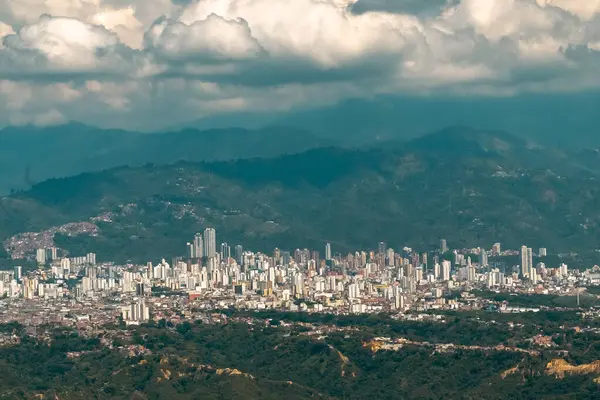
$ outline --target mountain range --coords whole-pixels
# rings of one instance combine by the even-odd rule
[[[328,106],[317,106],[283,112],[243,112],[205,118],[180,125],[177,129],[193,126],[199,129],[234,126],[255,129],[272,125],[293,127],[312,132],[318,136],[354,144],[361,144],[376,141],[413,139],[432,132],[456,125],[469,126],[479,129],[499,129],[544,145],[571,148],[600,147],[600,139],[597,120],[597,111],[600,107],[600,93],[595,91],[576,93],[555,93],[551,96],[539,93],[492,97],[440,95],[422,96],[382,95],[367,99],[351,99]]]
[[[191,129],[153,134],[131,131],[97,128],[77,123],[43,128],[29,127],[9,127],[0,131],[0,194],[28,188],[31,184],[55,177],[63,177],[125,165],[140,166],[147,163],[166,164],[182,160],[193,161],[207,161],[237,159],[249,157],[271,157],[289,153],[301,152],[311,148],[332,144],[329,140],[317,137],[306,131],[291,128],[271,127],[258,130],[235,128],[201,130]]]
[[[209,161],[259,157],[272,157],[324,146],[381,146],[413,139],[448,126],[470,126],[485,130],[493,128],[511,132],[520,138],[534,141],[543,145],[567,148],[600,148],[600,141],[596,122],[596,112],[600,107],[600,95],[595,91],[548,96],[536,94],[480,99],[467,96],[463,98],[437,96],[427,97],[377,96],[371,99],[352,99],[332,105],[286,111],[242,112],[219,115],[186,122],[151,134],[119,129],[101,129],[77,123],[44,128],[28,127],[11,127],[0,130],[0,195],[29,187],[34,183],[55,177],[62,177],[124,165],[139,166],[147,163],[166,164],[180,161]],[[104,121],[103,126],[112,127],[111,121]]]
[[[553,251],[592,251],[596,248],[600,232],[600,157],[596,151],[577,152],[541,147],[509,134],[455,127],[406,142],[391,142],[380,147],[359,150],[325,147],[269,158],[254,158],[212,162],[179,162],[169,165],[149,164],[137,167],[121,167],[66,178],[52,179],[35,185],[29,190],[0,199],[0,239],[4,240],[23,232],[37,232],[72,222],[88,221],[98,225],[98,233],[77,235],[61,231],[54,236],[56,244],[74,254],[93,251],[102,259],[146,261],[150,259],[184,254],[186,242],[197,232],[210,225],[216,228],[219,242],[238,243],[256,250],[270,251],[276,246],[286,249],[308,247],[320,249],[326,241],[332,243],[334,251],[344,252],[361,248],[372,248],[381,240],[396,248],[406,245],[425,250],[436,247],[440,238],[447,238],[450,246],[489,246],[496,241],[513,248],[525,244],[549,248]]]

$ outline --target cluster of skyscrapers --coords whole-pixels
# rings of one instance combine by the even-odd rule
[[[542,268],[545,268],[545,264],[542,262],[538,263],[538,265],[534,266],[533,258],[534,254],[532,248],[523,245],[520,250],[520,267],[521,269],[520,274],[522,278],[526,278],[535,283],[539,281],[538,270]],[[547,257],[547,248],[540,248],[538,252],[538,257]],[[560,265],[561,270],[566,269],[566,265],[562,264]]]
[[[39,265],[43,265],[47,263],[49,261],[57,260],[58,258],[58,250],[55,246],[50,248],[41,248],[37,249],[36,254],[36,261]]]
[[[192,259],[210,258],[215,257],[216,253],[216,232],[214,228],[207,228],[204,230],[204,234],[198,232],[194,237],[193,242],[187,244],[187,256]]]
[[[384,242],[377,243],[376,250],[351,252],[345,255],[334,253],[330,243],[325,243],[323,260],[317,250],[297,249],[291,252],[276,248],[271,254],[247,251],[240,245],[231,248],[226,242],[218,246],[215,228],[206,228],[203,232],[195,234],[193,240],[187,244],[187,254],[183,257],[176,257],[170,263],[163,259],[155,264],[149,262],[145,265],[116,265],[112,263],[96,264],[96,256],[92,252],[83,257],[61,258],[54,249],[39,249],[37,256],[41,268],[24,276],[21,267],[0,273],[0,295],[30,299],[38,298],[49,299],[71,297],[85,301],[117,296],[123,302],[122,317],[127,324],[134,324],[148,320],[152,303],[147,297],[152,290],[186,293],[190,299],[218,299],[221,305],[224,299],[229,299],[235,306],[259,309],[273,307],[295,310],[308,298],[316,311],[325,310],[356,313],[406,309],[412,305],[422,305],[424,299],[440,307],[452,307],[442,295],[462,287],[513,288],[520,285],[546,281],[556,283],[564,281],[568,274],[567,267],[563,263],[558,269],[546,269],[542,262],[534,266],[534,255],[531,248],[523,246],[520,253],[520,272],[489,264],[488,256],[502,256],[500,243],[495,243],[490,251],[480,248],[457,250],[450,250],[444,238],[436,251],[420,253],[408,247],[394,250]],[[541,248],[537,254],[542,257],[547,255],[546,249]],[[76,281],[75,285],[66,285],[67,281]]]

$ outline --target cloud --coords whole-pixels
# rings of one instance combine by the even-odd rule
[[[73,79],[78,75],[82,74],[86,76],[115,74],[126,76],[128,69],[124,64],[129,49],[121,45],[117,35],[100,26],[91,25],[76,19],[43,15],[36,23],[24,26],[15,33],[7,35],[3,38],[3,48],[0,54],[0,60],[3,66],[0,76],[17,80],[44,77],[50,79]]]
[[[165,19],[159,20],[150,28],[145,38],[145,47],[158,55],[167,59],[179,61],[188,59],[203,62],[207,62],[212,60],[229,61],[253,59],[261,55],[263,50],[258,41],[254,38],[247,23],[243,19],[229,20],[211,13],[204,20],[196,21],[189,25],[176,21],[172,22]]]
[[[13,111],[0,113],[0,124],[21,123],[54,123],[65,119],[151,129],[218,113],[248,110],[281,110],[332,103],[351,97],[368,97],[386,93],[506,96],[524,92],[551,92],[599,88],[600,0],[182,0],[0,0],[0,104]],[[166,109],[169,115],[156,116]]]

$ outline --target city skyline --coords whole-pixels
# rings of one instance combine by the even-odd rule
[[[172,266],[163,259],[156,267],[149,261],[144,267],[147,284],[142,286],[150,289],[152,280],[160,280],[173,290],[184,288],[192,291],[210,288],[211,283],[220,285],[229,282],[237,294],[236,281],[245,281],[248,264],[267,272],[267,283],[273,284],[280,268],[296,265],[307,269],[309,278],[314,271],[319,277],[334,272],[351,278],[356,272],[365,279],[377,271],[382,272],[387,269],[394,272],[395,279],[389,276],[406,294],[415,293],[418,286],[438,282],[449,282],[445,290],[451,290],[451,282],[481,282],[488,288],[511,287],[517,282],[539,283],[551,273],[557,276],[568,276],[568,267],[563,263],[550,269],[540,260],[534,267],[532,248],[521,246],[519,268],[504,264],[502,272],[498,269],[496,261],[491,268],[487,257],[515,253],[510,249],[500,253],[501,243],[494,243],[489,250],[480,248],[467,250],[451,249],[451,259],[444,258],[449,250],[446,239],[441,239],[439,251],[422,253],[406,247],[397,252],[382,241],[378,243],[375,250],[333,255],[331,243],[325,243],[325,258],[321,261],[318,250],[298,249],[292,252],[275,249],[271,256],[246,250],[240,245],[235,245],[233,258],[229,244],[222,242],[220,251],[216,253],[216,229],[206,228],[203,235],[199,233],[195,234],[192,242],[187,243],[187,258],[174,258]],[[105,287],[109,289],[116,288],[116,270],[123,267],[110,266],[103,274],[110,281],[99,283],[96,254],[90,253],[82,257],[58,257],[59,248],[37,249],[36,259],[40,268],[44,269],[47,262],[51,263],[50,276],[60,280],[72,274],[71,268],[84,268],[84,275],[76,289],[76,293],[86,293]],[[15,267],[14,271],[6,273],[0,287],[0,291],[12,297],[22,295],[27,298],[33,298],[41,290],[27,277],[22,280],[22,267]],[[141,291],[133,282],[140,281],[130,272],[124,270],[120,283],[129,291]],[[165,279],[173,275],[173,268],[179,268],[184,274],[190,273],[192,277],[174,285]],[[304,294],[303,286],[306,278],[296,278],[292,275],[292,295]],[[358,298],[356,291],[365,287],[348,280],[346,292],[350,299]],[[232,266],[237,268],[237,273],[226,278],[222,273]],[[547,248],[540,248],[536,256],[542,258],[547,255]],[[56,293],[56,285],[44,288],[43,293]],[[14,276],[11,284],[7,286],[9,276]],[[473,256],[478,256],[478,262],[471,261]],[[22,281],[22,290],[18,285]],[[335,283],[330,288],[337,288]],[[403,297],[402,304],[407,304]]]

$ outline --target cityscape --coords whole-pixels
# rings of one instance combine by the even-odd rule
[[[0,400],[600,400],[600,4],[597,0],[0,0]]]
[[[117,265],[111,262],[98,262],[94,253],[73,257],[65,256],[63,250],[55,247],[37,249],[34,256],[38,268],[24,272],[22,266],[0,272],[0,323],[18,322],[29,327],[53,323],[85,327],[98,326],[120,320],[127,325],[135,325],[153,320],[178,320],[195,317],[191,310],[216,311],[231,308],[245,310],[272,310],[345,315],[350,314],[391,313],[398,315],[437,310],[466,310],[487,309],[503,313],[512,312],[539,311],[539,307],[510,305],[506,302],[495,302],[478,293],[547,294],[576,297],[579,307],[579,297],[587,287],[600,284],[600,267],[594,266],[584,269],[570,269],[565,263],[546,265],[543,261],[549,253],[545,247],[535,250],[524,245],[518,250],[502,249],[501,243],[494,243],[490,248],[452,249],[446,239],[441,239],[437,251],[421,253],[408,247],[395,250],[381,241],[374,250],[362,250],[344,255],[337,253],[331,243],[324,244],[323,253],[317,250],[297,249],[292,252],[275,248],[271,254],[250,251],[241,245],[217,244],[217,232],[212,228],[207,228],[186,244],[186,255],[157,263]],[[511,266],[501,259],[516,256],[519,263]]]

